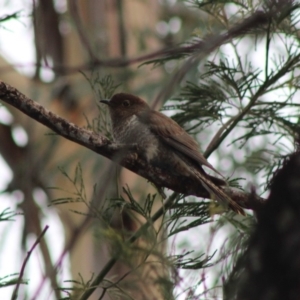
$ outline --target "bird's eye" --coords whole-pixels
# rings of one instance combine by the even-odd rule
[[[125,107],[129,107],[130,105],[130,104],[129,100],[124,100],[122,103],[123,106]]]

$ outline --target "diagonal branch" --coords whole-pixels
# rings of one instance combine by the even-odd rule
[[[148,164],[144,158],[143,154],[137,145],[127,146],[115,144],[100,133],[96,133],[77,126],[58,116],[37,103],[30,99],[13,87],[1,81],[0,82],[0,99],[16,108],[33,119],[44,125],[63,137],[67,139],[83,146],[107,158],[114,161],[135,173],[136,173],[152,182],[157,186],[166,187],[176,192],[186,195],[194,195],[199,197],[210,198],[209,194],[197,181],[183,175],[174,175],[167,170]],[[237,189],[226,187],[226,193],[235,201],[244,208],[254,209],[262,203],[262,199],[258,197],[254,197]]]
[[[44,229],[38,237],[35,242],[31,248],[27,253],[27,255],[22,265],[18,280],[16,287],[12,295],[11,299],[13,299],[13,300],[18,298],[18,293],[20,285],[22,282],[22,280],[27,262],[28,262],[31,255],[36,246],[41,242],[41,240],[45,234],[49,227],[47,224]]]
[[[79,71],[92,70],[100,67],[121,68],[129,66],[133,64],[142,63],[153,63],[157,60],[161,60],[170,59],[175,56],[184,57],[188,55],[191,55],[187,62],[181,67],[180,71],[176,74],[175,78],[178,82],[184,76],[186,69],[189,69],[194,63],[218,48],[220,46],[235,38],[239,37],[254,30],[260,30],[262,26],[268,22],[269,18],[269,14],[259,10],[241,22],[233,25],[229,30],[224,33],[208,36],[201,40],[191,44],[177,45],[165,47],[147,54],[129,58],[123,57],[107,59],[103,59],[96,57],[92,50],[91,46],[84,34],[77,10],[76,5],[72,3],[70,9],[75,20],[75,24],[80,37],[91,58],[91,62],[73,66],[59,65],[57,64],[51,68],[54,71],[61,74],[69,74],[76,73]],[[36,67],[46,67],[42,64],[37,62]],[[1,72],[7,71],[6,67],[0,67]],[[27,67],[28,65],[17,64],[18,67]],[[176,85],[172,80],[169,85]],[[159,98],[165,99],[165,97],[161,96]]]

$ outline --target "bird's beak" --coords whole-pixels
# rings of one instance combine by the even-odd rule
[[[110,104],[110,100],[106,99],[102,99],[104,100],[100,100],[100,102],[105,104],[108,105]]]

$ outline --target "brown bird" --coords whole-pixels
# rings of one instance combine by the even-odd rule
[[[194,178],[206,189],[209,194],[213,194],[220,203],[227,208],[228,206],[237,213],[244,214],[244,210],[225,193],[221,186],[226,184],[225,180],[207,174],[201,166],[205,166],[219,174],[200,152],[197,143],[186,131],[170,118],[157,111],[151,109],[145,101],[138,97],[130,94],[120,93],[115,95],[109,100],[101,100],[101,102],[108,105],[112,123],[113,135],[117,143],[126,144],[137,144],[143,150],[146,160],[151,164],[170,170],[171,175],[175,173]]]

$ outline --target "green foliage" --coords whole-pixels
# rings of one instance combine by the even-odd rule
[[[59,205],[67,203],[75,203],[80,202],[78,203],[84,202],[88,207],[89,205],[86,194],[83,177],[82,174],[82,168],[80,163],[78,163],[75,170],[73,178],[68,174],[64,168],[60,167],[59,168],[60,171],[65,178],[71,183],[74,188],[75,192],[69,192],[61,188],[53,187],[48,187],[48,189],[57,190],[69,193],[72,195],[70,197],[66,197],[54,199],[50,202],[54,205]]]
[[[134,197],[129,187],[123,187],[124,197],[114,198],[106,198],[102,205],[97,207],[94,204],[93,199],[97,193],[97,186],[89,200],[85,190],[84,175],[80,164],[78,164],[75,170],[74,175],[70,176],[64,169],[60,168],[61,173],[71,184],[73,191],[69,191],[61,188],[50,188],[60,192],[64,192],[71,195],[52,200],[52,205],[60,205],[68,203],[82,203],[82,211],[78,210],[70,210],[74,213],[80,214],[84,220],[84,217],[94,219],[95,225],[95,236],[109,246],[112,255],[135,270],[143,269],[149,256],[156,256],[163,264],[171,266],[177,269],[194,270],[204,269],[211,266],[210,260],[214,257],[215,253],[208,256],[204,253],[196,254],[193,250],[178,254],[173,255],[163,254],[158,249],[160,244],[165,241],[160,238],[163,234],[167,239],[177,234],[210,222],[209,203],[199,202],[192,202],[181,196],[172,195],[170,198],[171,211],[166,204],[158,215],[161,219],[161,224],[159,227],[155,226],[156,219],[153,206],[156,199],[156,194],[148,194],[142,202]],[[74,299],[79,295],[89,290],[93,285],[94,276],[87,281],[80,275],[80,280],[69,280],[64,282],[71,283],[72,287],[63,287],[59,288],[68,296],[63,299]],[[141,226],[137,233],[133,233],[124,228],[114,228],[114,220],[117,214],[117,218],[121,218],[125,214],[129,216]],[[117,283],[107,280],[102,280],[101,285],[105,291],[111,293],[115,296],[124,293],[123,284],[126,284],[126,280]],[[166,278],[161,277],[162,289],[165,284],[169,286],[167,290],[173,289],[173,283]],[[134,242],[140,235],[145,243],[145,247]],[[89,208],[86,214],[85,211],[84,207]],[[139,256],[139,263],[135,260]],[[165,236],[166,228],[168,229]],[[99,220],[101,224],[99,227]]]
[[[94,278],[94,273],[89,280],[85,281],[85,280],[79,272],[78,277],[79,275],[79,280],[66,280],[63,282],[67,284],[69,283],[71,284],[70,288],[69,286],[60,287],[59,290],[63,291],[67,296],[61,299],[75,299],[76,296],[77,298],[80,294],[81,293],[87,290],[90,286]]]
[[[10,286],[14,286],[18,283],[19,279],[19,273],[13,273],[15,274],[11,274],[1,277],[0,278],[0,288],[4,288]],[[0,214],[0,222],[3,222],[0,224],[4,225],[3,221],[4,222],[11,221],[15,221],[14,217],[19,216],[17,215],[22,215],[22,213],[9,210],[11,209],[9,208],[5,208]],[[23,284],[28,284],[28,280],[26,280],[22,279],[20,283]]]
[[[7,221],[14,221],[14,217],[18,215],[19,215],[23,214],[19,212],[11,211],[10,208],[7,208],[3,210],[0,214],[0,222]]]
[[[169,231],[168,236],[169,237],[183,231],[187,231],[192,228],[205,224],[211,221],[211,217],[209,213],[209,203],[201,201],[196,202],[192,202],[185,198],[182,199],[182,200],[175,203],[172,207],[171,213],[167,221],[166,220],[166,225]]]
[[[235,173],[228,180],[229,185],[242,190],[246,189],[249,182],[261,188],[260,193],[265,192],[275,170],[280,167],[285,156],[293,151],[294,138],[299,134],[300,106],[298,100],[300,75],[298,71],[300,62],[299,42],[297,24],[299,17],[298,6],[292,4],[279,11],[275,11],[276,7],[268,7],[267,1],[263,7],[263,11],[274,10],[272,16],[264,26],[252,27],[237,38],[228,39],[227,44],[206,55],[201,55],[201,49],[205,48],[205,42],[213,41],[206,37],[216,32],[227,32],[255,12],[259,3],[248,1],[194,1],[180,1],[190,9],[197,10],[206,21],[202,27],[195,26],[186,40],[181,42],[180,47],[167,49],[162,56],[150,60],[144,63],[163,67],[172,61],[177,67],[170,83],[177,81],[179,72],[184,72],[185,80],[181,85],[178,93],[169,99],[163,109],[173,113],[172,118],[183,126],[201,142],[203,137],[207,147],[205,153],[206,158],[214,152],[219,159],[228,159],[233,165],[232,169],[225,170],[226,174]],[[102,217],[107,225],[100,233],[114,246],[110,249],[120,249],[121,252],[111,251],[132,267],[132,257],[139,254],[146,258],[151,254],[159,257],[161,262],[174,270],[174,275],[188,269],[194,275],[193,270],[206,272],[214,267],[217,280],[211,287],[207,288],[204,280],[199,280],[183,292],[198,300],[204,294],[200,290],[204,288],[212,295],[220,295],[221,278],[230,277],[234,272],[235,263],[244,250],[256,220],[250,215],[244,218],[238,217],[230,213],[212,218],[210,214],[210,202],[178,196],[170,209],[163,210],[160,216],[162,220],[161,226],[155,228],[153,219],[153,206],[158,196],[150,194],[142,201],[131,192],[129,187],[123,187],[124,195],[110,200],[105,207]],[[188,249],[178,255],[179,248],[173,255],[161,255],[155,248],[164,241],[192,232],[210,224],[211,232],[208,245],[196,250],[191,244],[187,244]],[[126,230],[117,232],[109,225],[116,211],[128,214],[140,225],[145,221],[147,226],[142,225],[138,231],[148,243],[148,249],[135,245],[130,238],[126,240],[130,233]],[[217,249],[211,249],[213,237],[222,231],[226,237]],[[175,289],[178,282],[166,280],[168,288]],[[243,158],[238,160],[235,155],[239,150]],[[186,286],[187,281],[179,284]],[[121,288],[121,282],[115,285]],[[187,64],[190,58],[193,63]]]
[[[234,154],[234,148],[243,149],[249,149],[245,155],[247,162],[244,166],[251,166],[250,173],[255,174],[261,172],[269,179],[275,167],[279,167],[283,156],[292,151],[293,141],[299,129],[300,104],[296,101],[299,90],[299,83],[300,78],[298,73],[300,53],[296,46],[298,40],[294,26],[296,14],[280,21],[275,21],[266,28],[266,37],[256,36],[251,36],[256,46],[242,56],[242,45],[248,42],[246,36],[239,40],[230,42],[224,54],[222,46],[217,53],[209,55],[214,59],[207,61],[193,82],[187,81],[177,96],[171,98],[171,104],[166,104],[163,110],[175,110],[176,112],[172,117],[192,134],[203,133],[208,126],[215,128],[215,134],[205,153],[207,157],[215,150],[222,151],[225,139]],[[226,1],[193,1],[200,8],[207,7],[216,9],[215,5]],[[266,54],[263,58],[264,64],[256,64],[251,60],[260,55],[262,51]],[[227,13],[219,10],[215,17],[220,21],[224,21]],[[279,55],[274,48],[275,44],[283,48]],[[230,161],[234,161],[234,157],[230,157]],[[246,7],[242,5],[238,10]]]
[[[111,75],[106,75],[102,77],[98,71],[93,71],[90,77],[89,78],[86,74],[82,73],[83,75],[89,83],[97,99],[110,99],[114,92],[120,85],[121,84],[115,84],[113,79]]]
[[[18,278],[19,274],[17,273],[13,274],[11,274],[0,278],[0,288],[4,288],[9,286],[16,285],[18,282]],[[28,280],[22,280],[22,284],[28,284]]]
[[[186,257],[187,256],[194,252],[190,251],[192,252],[187,252],[183,254],[177,255],[176,255],[172,257],[173,261],[172,263],[178,268],[186,269],[190,269],[197,270],[207,268],[213,265],[209,263],[215,254],[216,250],[212,255],[205,257],[204,258],[205,254],[202,254],[194,258]]]
[[[175,2],[184,11],[193,11],[182,19],[183,26],[194,15],[202,22],[190,26],[190,30],[178,47],[167,48],[162,55],[143,63],[167,69],[168,63],[174,62],[174,74],[169,74],[173,95],[162,109],[174,114],[172,118],[187,129],[206,150],[203,154],[207,157],[214,153],[221,166],[225,160],[230,161],[232,165],[219,170],[228,177],[228,184],[243,191],[249,189],[249,185],[257,187],[258,193],[265,193],[274,171],[280,167],[285,157],[295,149],[294,140],[299,134],[300,107],[299,100],[300,65],[299,34],[299,4],[293,3],[276,12],[276,5],[268,7],[273,1],[265,1],[262,6],[260,1],[192,0]],[[143,197],[136,195],[129,185],[122,187],[123,194],[111,197],[105,188],[111,177],[108,172],[103,172],[101,185],[97,179],[92,191],[86,191],[85,174],[89,169],[79,163],[72,176],[62,167],[60,171],[72,188],[50,187],[60,193],[59,198],[52,200],[51,205],[79,204],[79,208],[70,210],[81,216],[83,225],[93,224],[95,238],[107,246],[111,258],[97,275],[86,278],[79,274],[79,280],[68,280],[72,287],[60,287],[68,299],[86,299],[98,287],[102,288],[100,299],[108,293],[115,298],[133,299],[126,287],[136,287],[138,281],[144,279],[144,268],[152,262],[158,262],[160,268],[168,271],[157,273],[156,283],[163,292],[165,299],[172,299],[174,294],[184,293],[187,299],[217,298],[221,295],[222,279],[241,275],[235,273],[235,263],[244,250],[255,223],[255,218],[250,214],[245,217],[237,216],[232,213],[225,213],[220,216],[211,216],[210,202],[172,193],[157,209],[156,204],[159,200],[159,194],[149,193]],[[93,72],[90,77],[83,74],[90,84],[96,99],[99,115],[93,119],[86,118],[87,128],[105,134],[110,138],[110,122],[106,109],[98,103],[99,99],[110,98],[118,86],[110,75],[101,77],[99,73]],[[267,22],[258,27],[254,24],[239,35],[230,36],[230,30],[252,15],[258,8],[271,12]],[[107,276],[117,259],[131,270],[118,279]],[[221,46],[211,51],[205,51],[208,42],[212,43],[223,34],[228,36]],[[0,215],[0,221],[10,220],[15,214],[6,209]],[[208,288],[205,279],[208,272],[217,278]],[[170,244],[177,239],[182,240],[173,249]],[[133,273],[137,281],[125,282]],[[221,233],[218,246],[212,242]],[[127,218],[134,226],[126,227]],[[184,80],[176,82],[182,72]],[[190,283],[189,279],[194,276],[197,282]],[[192,235],[192,242],[183,240]],[[217,32],[216,39],[208,39]],[[209,232],[204,236],[205,227]],[[170,10],[171,15],[177,10]]]
[[[107,111],[107,107],[101,105],[99,101],[105,99],[110,99],[116,90],[121,84],[115,84],[115,83],[111,75],[101,76],[99,72],[93,71],[89,78],[86,74],[82,73],[85,78],[89,83],[91,87],[95,97],[96,103],[98,110],[99,115],[90,121],[88,117],[86,117],[87,124],[87,128],[92,130],[96,132],[100,132],[105,135],[109,138],[112,138],[110,132],[111,132],[110,127],[110,120]]]
[[[3,23],[7,21],[14,20],[20,21],[19,20],[21,16],[21,11],[17,11],[17,12],[5,15],[6,16],[1,16],[0,19],[0,23]],[[2,28],[2,25],[1,26]]]
[[[269,7],[271,0],[258,9],[273,10],[272,17],[266,25],[244,33],[240,38],[232,40],[207,56],[205,62],[200,60],[189,68],[185,75],[186,80],[182,84],[177,95],[171,97],[162,110],[172,112],[172,118],[198,139],[201,146],[206,146],[205,157],[215,152],[217,159],[226,159],[233,164],[232,170],[223,169],[223,173],[235,175],[229,179],[229,186],[235,186],[242,190],[249,188],[249,184],[256,186],[259,193],[264,193],[267,189],[275,171],[281,166],[284,160],[295,148],[294,142],[299,136],[300,105],[298,100],[299,96],[299,68],[300,62],[299,39],[299,5],[295,2],[291,2],[275,13],[276,5]],[[257,10],[258,2],[248,1],[193,1],[182,1],[191,7],[199,9],[206,21],[206,26],[194,28],[193,33],[182,46],[183,52],[167,51],[164,57],[148,62],[157,65],[163,65],[173,60],[193,58],[197,61],[197,51],[201,52],[201,40],[206,41],[206,36],[214,32],[226,31]],[[241,220],[228,215],[219,219],[215,230],[219,231],[231,224],[227,232],[227,238],[220,247],[217,261],[224,263],[215,277],[230,277],[237,259],[244,249],[255,222],[251,216]],[[200,213],[202,203],[189,204],[192,211],[199,207],[198,216],[195,220],[189,221],[180,214],[171,216],[173,226],[168,227],[172,236],[182,231],[188,231],[195,226],[201,226],[210,220],[206,210]],[[201,294],[195,290],[194,299],[199,299]],[[173,80],[182,69],[177,68]],[[204,283],[198,282],[197,289]],[[216,287],[222,282],[216,280]],[[192,47],[198,43],[199,48]],[[242,157],[236,158],[238,152]],[[195,72],[195,64],[198,68]],[[196,33],[198,38],[193,37]]]

